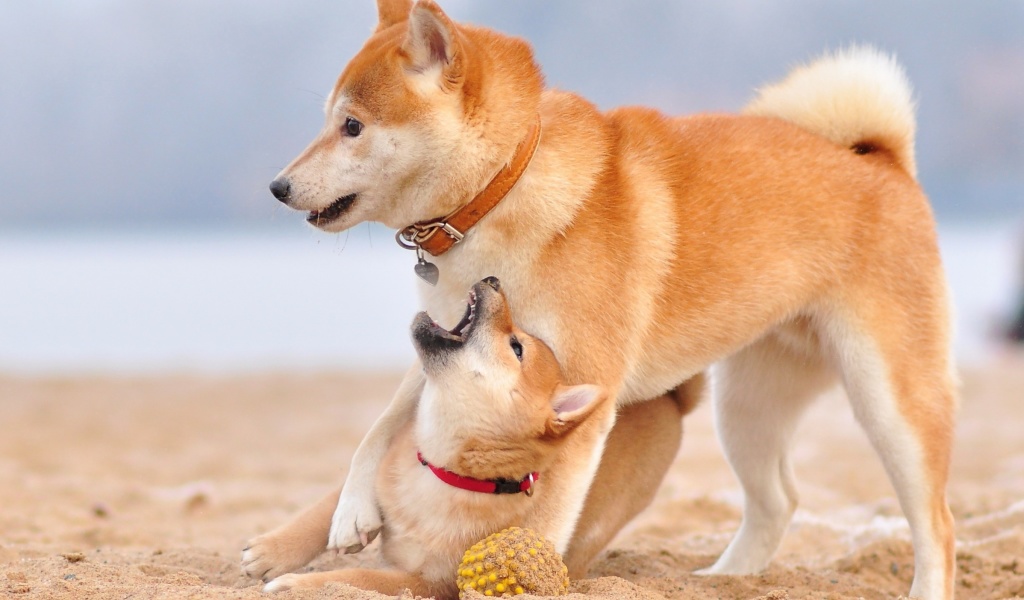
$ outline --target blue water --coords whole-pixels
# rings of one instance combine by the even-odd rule
[[[231,372],[277,369],[400,369],[413,358],[407,327],[418,307],[412,253],[399,249],[385,232],[377,230],[331,237],[304,230],[291,234],[273,233],[175,232],[127,234],[0,234],[0,372],[29,374],[138,373],[178,371]],[[1009,312],[1018,283],[1019,229],[1011,225],[943,227],[942,246],[957,312],[956,356],[963,362],[982,362],[995,352],[990,337],[1001,316]]]
[[[412,253],[399,249],[387,235],[369,242],[362,236],[320,236],[308,231],[293,235],[246,233],[167,233],[156,234],[0,237],[0,371],[53,373],[90,371],[141,372],[181,370],[230,371],[274,369],[401,368],[414,357],[406,332],[416,307]]]

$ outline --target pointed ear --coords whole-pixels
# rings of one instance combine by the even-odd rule
[[[433,0],[419,0],[413,7],[409,17],[409,27],[408,36],[402,47],[410,62],[410,68],[418,72],[425,72],[437,67],[441,69],[441,85],[446,89],[457,88],[461,81],[463,54],[455,25]]]
[[[378,8],[379,22],[376,31],[378,32],[398,23],[406,21],[409,17],[412,6],[412,0],[378,0]]]
[[[585,421],[588,416],[602,403],[606,395],[603,389],[594,385],[578,385],[574,386],[559,386],[552,401],[553,414],[548,424],[549,431],[557,435],[564,435]]]

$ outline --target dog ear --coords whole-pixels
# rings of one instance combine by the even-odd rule
[[[378,0],[378,8],[379,22],[376,31],[379,32],[393,25],[406,21],[409,17],[412,6],[412,0]]]
[[[458,31],[455,25],[433,0],[419,0],[413,7],[409,17],[409,32],[402,49],[409,61],[411,70],[422,73],[439,68],[441,76],[439,83],[444,89],[453,90],[461,86],[463,55]]]
[[[549,420],[548,427],[549,434],[564,435],[584,422],[606,398],[604,389],[594,385],[577,385],[575,386],[559,386],[556,390],[552,403],[553,414]]]

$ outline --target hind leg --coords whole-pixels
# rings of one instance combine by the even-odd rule
[[[592,560],[626,524],[651,503],[667,471],[678,453],[683,432],[682,418],[694,408],[704,393],[705,377],[703,373],[690,379],[671,393],[621,409],[606,442],[598,470],[588,492],[583,509],[564,557],[571,579],[584,578]]]
[[[914,549],[915,573],[910,596],[927,600],[952,598],[955,567],[953,521],[945,496],[951,449],[956,401],[946,345],[943,341],[945,323],[908,323],[903,325],[860,319],[854,324],[852,319],[832,326],[833,342],[854,413],[883,462],[910,527]]]
[[[740,530],[714,565],[698,573],[703,574],[751,574],[764,569],[774,554],[796,508],[797,498],[789,455],[790,440],[800,417],[812,400],[834,382],[834,376],[817,354],[813,336],[804,327],[797,330],[804,337],[797,346],[778,332],[746,348],[725,361],[716,380],[715,414],[718,434],[727,458],[744,490],[744,510]]]

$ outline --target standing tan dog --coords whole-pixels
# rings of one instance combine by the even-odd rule
[[[945,496],[956,402],[950,361],[947,294],[930,207],[915,178],[913,104],[903,72],[892,60],[866,48],[824,58],[763,92],[742,116],[710,115],[676,119],[642,107],[602,112],[575,94],[546,89],[527,43],[483,28],[454,23],[431,0],[379,0],[379,26],[339,78],[327,101],[325,128],[270,186],[276,196],[322,230],[335,232],[372,219],[404,232],[404,241],[420,246],[424,276],[432,263],[440,270],[436,287],[422,286],[422,303],[444,323],[457,322],[463,290],[487,274],[500,277],[518,323],[551,344],[570,384],[588,382],[608,390],[620,408],[658,397],[719,362],[722,370],[715,407],[723,447],[745,491],[744,519],[739,532],[708,573],[754,573],[768,565],[798,501],[787,452],[796,423],[812,399],[838,379],[844,384],[856,415],[885,464],[911,528],[916,557],[912,596],[939,600],[953,597],[954,532]],[[413,416],[423,379],[419,363],[411,368],[390,406],[358,449],[333,518],[328,547],[358,550],[382,527],[373,481],[390,442]],[[610,499],[594,492],[572,499],[573,513],[553,540],[578,574],[610,535],[597,517]],[[293,568],[296,557],[266,538],[247,552],[272,573]],[[642,451],[645,440],[619,438],[604,449],[609,458],[629,451],[657,462],[657,453]],[[585,478],[600,477],[601,445],[578,468]],[[651,468],[637,486],[651,488],[662,474]]]
[[[464,318],[450,331],[440,327],[425,313],[420,313],[411,327],[415,346],[424,368],[425,385],[413,420],[395,436],[375,481],[384,519],[381,535],[382,553],[393,569],[348,569],[318,573],[281,575],[267,584],[266,591],[318,587],[332,580],[395,596],[409,588],[414,594],[455,600],[458,596],[455,572],[465,550],[489,534],[511,526],[527,527],[544,536],[555,534],[573,519],[571,498],[585,494],[589,483],[576,466],[587,460],[603,437],[601,426],[615,406],[600,388],[589,385],[564,386],[560,368],[548,346],[516,327],[497,279],[489,278],[473,286]],[[293,534],[316,537],[320,550],[325,548],[334,503],[321,503],[285,527]]]

